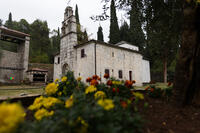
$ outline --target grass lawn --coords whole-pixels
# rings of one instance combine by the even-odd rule
[[[143,90],[150,85],[155,85],[157,87],[162,89],[167,88],[167,84],[169,83],[158,83],[154,84],[149,84],[142,86],[135,86],[135,89],[139,90]]]
[[[24,96],[28,96],[32,95],[43,94],[44,92],[43,88],[45,87],[41,86],[24,86],[20,85],[22,86],[1,86],[0,89],[0,99],[10,98],[19,97],[23,95]]]

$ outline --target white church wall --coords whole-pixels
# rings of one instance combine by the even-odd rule
[[[142,63],[143,70],[142,71],[143,75],[142,73],[143,77],[142,80],[145,84],[146,83],[150,82],[151,78],[150,80],[150,64],[148,60],[144,60],[143,58]]]
[[[114,48],[109,46],[97,44],[97,75],[100,75],[102,79],[103,82],[105,82],[105,79],[103,78],[105,71],[105,69],[109,69],[110,75],[111,76],[117,78],[115,79],[119,79],[119,70],[122,70],[122,74],[123,78],[119,80],[130,80],[129,71],[132,71],[132,80],[136,80],[136,85],[141,85],[142,83],[142,77],[141,73],[142,69],[141,70],[142,55],[138,53],[130,52],[132,51],[123,50],[119,48]],[[114,53],[114,57],[113,55]]]
[[[95,74],[95,63],[94,48],[94,44],[88,44],[90,45],[86,45],[76,49],[77,50],[76,53],[76,57],[77,55],[76,60],[77,64],[76,65],[76,70],[75,77],[79,77],[78,76],[82,77],[82,81],[83,81],[87,80],[85,79],[92,76]],[[85,57],[81,57],[81,50],[84,49],[85,53]]]
[[[56,55],[54,58],[54,71],[53,80],[55,81],[57,79],[61,78],[61,62],[58,60],[61,60],[57,58],[60,58],[60,55]]]

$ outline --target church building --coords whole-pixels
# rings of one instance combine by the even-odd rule
[[[62,30],[60,46],[60,53],[54,56],[54,80],[57,78],[61,78],[69,70],[74,72],[76,78],[80,76],[85,83],[86,78],[96,75],[100,76],[103,82],[106,80],[103,77],[105,73],[108,73],[110,76],[120,80],[135,80],[137,85],[141,85],[144,83],[150,82],[150,66],[149,61],[144,59],[138,47],[123,41],[115,45],[102,42],[94,40],[89,40],[88,42],[81,44],[77,43],[76,21],[75,17],[73,13],[72,7],[67,7],[64,14],[64,20],[62,23]]]

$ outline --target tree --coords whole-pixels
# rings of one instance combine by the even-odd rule
[[[98,29],[97,36],[97,40],[104,42],[102,41],[104,41],[103,34],[103,30],[101,26],[99,26]]]
[[[12,13],[10,11],[8,18],[8,19],[5,24],[6,27],[12,29],[13,29],[13,24],[12,17]]]
[[[115,44],[119,42],[120,35],[119,32],[119,28],[117,19],[116,12],[115,4],[114,0],[111,0],[110,13],[110,36],[109,34],[110,41],[108,41],[112,44]]]
[[[174,100],[176,101],[177,105],[185,105],[193,103],[193,104],[200,105],[200,83],[199,85],[200,79],[200,49],[200,3],[190,0],[185,0],[183,3],[183,7],[184,19],[183,24],[182,41],[180,49],[179,56],[176,67],[174,85]]]
[[[120,28],[120,41],[125,41],[131,43],[130,40],[130,35],[129,26],[126,21],[124,21]]]
[[[130,40],[132,44],[138,46],[141,52],[142,51],[144,50],[145,43],[145,39],[143,29],[142,30],[143,18],[142,9],[143,5],[142,1],[132,0],[130,14],[130,33],[131,37]]]
[[[76,3],[75,13],[76,23],[79,24],[80,24],[79,18],[78,7]]]
[[[3,21],[4,20],[0,19],[0,26],[4,25],[3,24]]]
[[[36,20],[30,25],[31,31],[30,35],[31,33],[30,50],[30,61],[33,62],[42,63],[46,63],[50,62],[50,59],[48,58],[51,54],[50,47],[49,30],[48,25],[46,21]],[[41,59],[44,58],[46,59]]]

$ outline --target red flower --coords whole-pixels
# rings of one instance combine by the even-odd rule
[[[93,75],[92,79],[93,79],[97,80],[98,76],[97,75]]]
[[[117,88],[117,92],[119,93],[119,88]]]
[[[90,85],[94,85],[94,86],[98,85],[98,81],[94,79],[92,79],[90,83]]]
[[[86,82],[91,82],[92,79],[89,77],[86,79]]]
[[[114,89],[113,87],[112,92],[115,93],[116,91],[115,87]]]
[[[153,92],[154,90],[154,88],[151,88],[150,91]]]
[[[120,101],[121,106],[124,108],[126,108],[128,106],[126,102],[124,101]]]
[[[105,73],[104,76],[104,78],[108,79],[109,78],[109,74]]]
[[[112,81],[110,80],[108,80],[107,83],[107,85],[111,86],[112,85]]]

